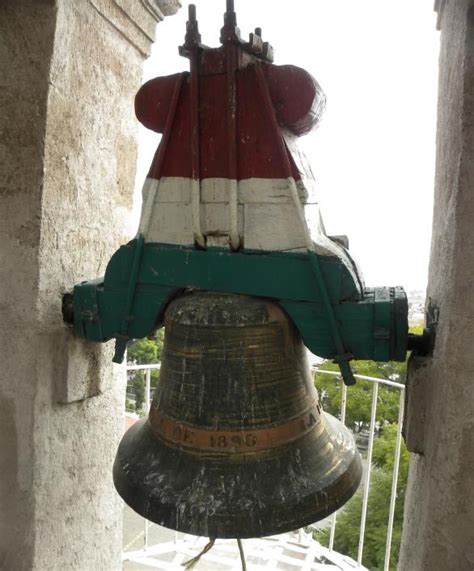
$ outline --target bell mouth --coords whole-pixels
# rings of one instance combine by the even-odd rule
[[[219,458],[196,454],[179,446],[170,446],[153,432],[147,420],[138,421],[123,437],[118,450],[113,471],[115,487],[122,498],[131,508],[147,519],[165,527],[190,534],[215,538],[243,538],[268,536],[295,530],[325,518],[344,504],[357,491],[362,475],[361,461],[351,433],[340,421],[328,414],[322,413],[320,427],[283,446],[253,454],[236,453]]]

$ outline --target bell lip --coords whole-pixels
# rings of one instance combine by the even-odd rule
[[[270,515],[277,509],[275,503],[262,507],[253,506],[248,509],[252,516],[247,528],[239,525],[235,529],[227,520],[225,528],[212,522],[213,514],[206,514],[205,523],[180,517],[180,495],[177,491],[172,501],[161,501],[152,495],[159,490],[160,477],[156,476],[148,479],[148,483],[133,481],[126,472],[132,462],[121,462],[121,453],[137,450],[136,443],[141,443],[154,457],[158,457],[157,450],[165,459],[167,455],[181,458],[189,468],[190,475],[198,470],[205,471],[206,464],[217,460],[203,459],[193,454],[171,448],[157,438],[152,432],[147,419],[143,419],[134,424],[124,435],[118,449],[113,468],[113,477],[116,490],[128,506],[145,518],[164,527],[184,533],[201,536],[225,539],[263,537],[276,535],[304,527],[323,519],[339,509],[357,492],[362,476],[362,461],[351,432],[335,417],[323,412],[322,417],[329,425],[328,433],[334,447],[345,448],[345,455],[337,464],[338,477],[334,479],[328,487],[322,487],[319,480],[314,479],[314,490],[286,509],[288,519],[279,522]],[[304,504],[311,498],[315,499],[319,492],[320,497],[332,495],[331,503],[312,511],[306,516],[301,512],[308,509]],[[251,525],[258,520],[265,520],[265,530],[259,530]],[[261,459],[254,464],[271,464],[273,460]],[[200,504],[193,507],[206,509],[207,503],[201,500]],[[298,523],[291,519],[297,512],[302,514],[296,518]],[[336,495],[338,486],[342,487]],[[308,439],[306,434],[301,440]],[[191,488],[192,479],[188,483]],[[255,517],[257,511],[260,515]],[[226,463],[224,459],[219,460]]]

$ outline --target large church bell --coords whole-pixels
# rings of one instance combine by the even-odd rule
[[[297,66],[273,64],[273,51],[258,27],[246,42],[241,38],[232,0],[228,0],[219,48],[202,45],[194,6],[190,6],[185,39],[179,53],[190,60],[190,71],[152,79],[141,87],[134,102],[138,119],[147,127],[163,135],[143,188],[143,206],[137,237],[114,252],[102,279],[81,282],[64,298],[63,314],[77,335],[98,343],[116,339],[114,362],[122,362],[128,342],[148,336],[164,323],[165,337],[161,375],[148,419],[137,422],[125,435],[119,447],[114,467],[115,486],[125,502],[146,518],[173,529],[214,538],[264,536],[298,528],[327,516],[345,503],[357,489],[361,476],[361,462],[351,434],[338,420],[322,412],[305,355],[305,347],[318,356],[338,362],[345,384],[355,383],[349,364],[350,359],[405,360],[408,345],[407,300],[403,287],[367,287],[348,250],[347,240],[326,235],[316,202],[311,175],[296,147],[297,138],[317,127],[325,104],[325,95],[312,75]]]
[[[361,462],[351,434],[339,421],[321,410],[302,340],[291,321],[276,303],[251,297],[207,292],[194,292],[176,299],[168,307],[165,317],[165,336],[160,377],[148,419],[137,422],[123,437],[114,466],[114,479],[117,490],[128,505],[148,519],[166,527],[197,535],[218,538],[258,537],[290,531],[324,518],[345,503],[357,489],[361,476]]]

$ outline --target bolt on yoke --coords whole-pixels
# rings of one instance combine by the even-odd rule
[[[137,118],[147,127],[163,134],[143,189],[143,205],[138,235],[112,255],[103,278],[81,283],[63,301],[64,320],[73,325],[75,334],[98,343],[116,339],[115,362],[122,362],[128,341],[150,335],[162,322],[168,303],[189,288],[273,299],[289,315],[307,347],[315,354],[338,362],[346,385],[355,383],[348,361],[355,359],[404,361],[408,345],[407,298],[402,287],[365,288],[363,279],[347,249],[347,241],[326,235],[317,210],[308,224],[306,215],[318,207],[313,198],[312,186],[298,162],[301,153],[294,152],[295,140],[316,127],[324,110],[325,96],[315,79],[300,67],[273,65],[273,47],[262,39],[262,28],[256,28],[247,41],[241,40],[233,0],[228,0],[218,49],[203,46],[194,7],[190,4],[185,39],[178,52],[190,60],[190,72],[155,78],[140,88],[135,103]]]

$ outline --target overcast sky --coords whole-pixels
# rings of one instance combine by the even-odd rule
[[[327,95],[327,109],[320,128],[299,141],[308,158],[316,179],[319,201],[328,234],[346,234],[350,241],[350,251],[362,268],[367,286],[402,285],[407,289],[425,289],[429,256],[434,172],[437,72],[439,33],[435,31],[435,16],[431,0],[235,0],[238,23],[244,38],[256,27],[262,27],[264,41],[268,41],[275,47],[275,64],[293,64],[303,67],[315,77]],[[178,47],[184,39],[188,0],[180,11],[159,24],[152,55],[145,64],[144,80],[188,69],[188,61],[178,56]],[[217,46],[226,0],[195,0],[203,44]],[[139,206],[139,192],[158,142],[156,135],[149,135],[141,127],[135,214],[135,221]]]

